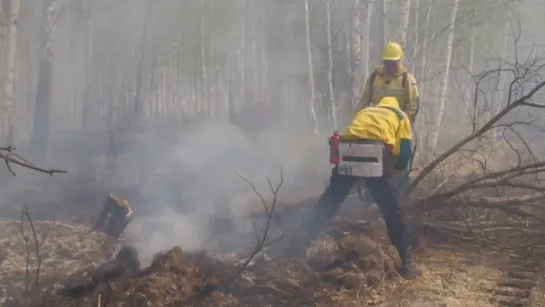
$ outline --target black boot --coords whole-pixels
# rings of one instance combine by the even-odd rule
[[[411,247],[408,248],[400,250],[398,250],[401,261],[401,266],[399,270],[399,274],[404,278],[408,280],[414,280],[417,276],[417,272],[415,268],[414,269],[413,258],[413,252]]]

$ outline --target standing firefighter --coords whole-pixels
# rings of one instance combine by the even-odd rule
[[[403,49],[398,43],[392,42],[388,42],[383,49],[382,54],[383,65],[376,68],[367,80],[363,94],[357,107],[357,112],[366,107],[372,105],[376,105],[383,98],[387,96],[392,96],[396,97],[400,105],[401,110],[405,112],[413,124],[419,109],[419,93],[415,77],[402,65],[401,61],[404,55]]]
[[[412,156],[411,141],[412,137],[411,124],[407,114],[400,109],[399,103],[395,97],[385,97],[375,106],[367,107],[356,114],[342,137],[337,134],[329,141],[338,143],[330,144],[332,151],[332,163],[337,164],[332,171],[329,185],[320,198],[316,206],[307,237],[307,244],[317,236],[327,225],[349,193],[355,183],[364,178],[366,187],[377,204],[386,223],[389,239],[396,248],[401,259],[400,274],[407,279],[414,279],[416,275],[413,269],[412,240],[407,228],[404,215],[399,206],[398,191],[395,184],[396,177],[403,173],[407,167]]]
[[[383,64],[375,69],[366,82],[365,88],[363,94],[357,107],[357,112],[368,106],[375,106],[383,98],[389,96],[395,97],[399,103],[401,110],[407,114],[411,122],[414,123],[419,110],[419,92],[415,77],[402,65],[402,61],[404,54],[402,47],[397,43],[390,41],[384,47],[382,53],[382,58]],[[406,170],[400,178],[397,184],[400,190],[399,197],[403,197],[405,191],[409,184],[409,170]],[[371,200],[365,197],[369,194],[359,187],[360,199],[367,201]]]

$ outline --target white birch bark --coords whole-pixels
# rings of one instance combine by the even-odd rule
[[[56,0],[47,0],[44,5],[42,25],[41,26],[41,48],[37,82],[35,96],[34,118],[31,143],[33,148],[33,152],[36,156],[36,160],[40,163],[44,164],[47,160],[47,146],[49,137],[52,94],[53,64],[53,37],[55,9]]]
[[[380,45],[381,47],[385,45],[387,41],[387,20],[386,16],[387,10],[386,11],[387,5],[387,0],[377,0],[378,2],[378,8],[380,16],[380,39],[379,37]]]
[[[361,39],[363,44],[362,53],[362,70],[363,76],[362,81],[367,80],[369,75],[370,67],[370,36],[371,20],[371,16],[373,5],[373,0],[367,0],[365,7],[365,24],[361,32]]]
[[[396,40],[400,45],[404,47],[406,46],[408,29],[409,25],[410,13],[411,1],[409,0],[400,0],[401,2],[400,6],[401,12],[399,18],[400,23],[399,23],[396,35]]]
[[[326,34],[328,46],[328,89],[330,104],[330,114],[331,122],[333,130],[338,129],[337,116],[334,88],[333,85],[333,50],[331,34],[332,29],[331,26],[331,7],[330,0],[326,0],[326,4],[327,32]]]
[[[90,110],[96,112],[94,108],[91,106],[92,102],[91,86],[92,76],[93,72],[92,61],[94,34],[94,13],[95,5],[93,1],[89,1],[88,8],[87,16],[88,20],[86,32],[87,38],[86,36],[85,65],[84,63],[85,74],[84,97],[83,102],[81,120],[82,118],[82,128],[87,131],[89,124]]]
[[[416,57],[418,51],[419,37],[420,28],[419,25],[419,18],[420,18],[419,14],[419,10],[420,0],[416,0],[414,4],[414,37],[412,45],[411,61],[412,65],[412,71],[416,74],[418,79],[419,74],[417,69],[418,69],[416,62],[417,58]]]
[[[351,67],[352,73],[352,102],[354,109],[356,108],[362,91],[362,85],[364,81],[362,78],[361,51],[360,14],[360,0],[354,0],[353,4],[354,6],[352,20],[351,39],[352,63]]]
[[[441,125],[447,92],[451,61],[454,35],[456,18],[459,0],[453,0],[453,6],[450,15],[450,22],[448,30],[447,42],[444,55],[444,71],[439,86],[439,90],[436,104],[434,104],[433,111],[431,114],[431,149],[435,151]]]
[[[491,112],[490,116],[492,117],[498,113],[499,113],[503,106],[503,94],[505,93],[506,77],[506,73],[500,71],[498,78],[499,78],[498,87],[496,91],[495,99],[492,100],[494,104],[491,108]],[[507,60],[508,54],[508,48],[510,39],[510,30],[509,13],[507,10],[506,14],[504,34],[504,38],[503,43],[500,63],[500,67],[503,67]],[[500,138],[501,129],[495,129],[493,132],[493,138],[496,139]]]
[[[7,68],[4,84],[4,110],[2,113],[3,117],[2,121],[3,125],[3,130],[2,141],[7,145],[14,145],[14,123],[16,111],[15,102],[14,100],[15,92],[16,59],[17,59],[16,53],[17,47],[17,23],[19,15],[20,1],[18,0],[12,0],[10,4],[8,34],[7,49],[6,70]]]
[[[201,5],[200,28],[201,50],[201,63],[203,78],[203,82],[204,84],[202,94],[206,95],[208,89],[207,66],[206,62],[207,58],[206,59],[205,30],[205,1],[201,0]]]
[[[246,42],[246,34],[245,27],[246,29],[247,19],[246,14],[244,11],[243,13],[241,25],[241,42],[239,54],[240,67],[241,97],[241,103],[240,108],[244,107],[246,103],[246,72],[245,74],[246,68],[245,64],[246,56],[245,48]],[[246,1],[243,2],[246,4]]]
[[[318,130],[317,115],[315,109],[315,102],[316,100],[314,74],[313,67],[312,47],[311,43],[310,30],[309,9],[308,0],[305,0],[305,16],[306,38],[306,48],[308,63],[309,75],[309,79],[310,101],[309,110],[312,122],[313,128],[313,132],[316,136],[319,132]]]
[[[464,99],[465,103],[469,106],[473,105],[472,98],[472,89],[471,91],[473,81],[472,76],[474,68],[475,51],[476,23],[472,22],[470,30],[469,45],[468,61],[467,68],[469,76],[468,79],[467,84],[465,88]]]

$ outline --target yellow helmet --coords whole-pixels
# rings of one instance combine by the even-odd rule
[[[395,61],[399,60],[403,57],[404,53],[402,48],[398,43],[391,41],[387,43],[383,49],[382,54],[382,60],[387,61]]]

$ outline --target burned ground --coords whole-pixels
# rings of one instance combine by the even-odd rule
[[[529,255],[524,258],[500,250],[495,246],[484,246],[478,241],[464,240],[459,234],[449,235],[429,226],[417,228],[419,241],[416,258],[421,275],[418,280],[411,282],[401,279],[395,271],[397,256],[387,239],[382,225],[374,208],[358,209],[359,203],[350,198],[323,237],[315,242],[305,259],[280,260],[267,251],[257,256],[247,268],[241,271],[240,263],[247,254],[222,248],[212,252],[186,251],[177,246],[156,255],[151,264],[143,266],[127,260],[135,255],[115,256],[129,237],[117,242],[99,233],[89,233],[89,225],[42,220],[33,222],[40,242],[40,268],[39,285],[35,288],[37,261],[30,237],[28,250],[22,237],[20,221],[6,220],[1,222],[0,260],[3,306],[114,306],[474,306],[478,302],[478,306],[538,306],[542,293],[538,257]],[[314,200],[310,199],[296,204],[279,207],[274,227],[281,228],[285,225],[294,225],[289,220],[308,213]],[[217,239],[227,241],[233,236],[252,244],[252,234],[230,234]],[[31,237],[28,224],[22,229]],[[357,211],[361,217],[367,217],[370,222],[356,216]],[[523,272],[513,273],[517,267]]]

